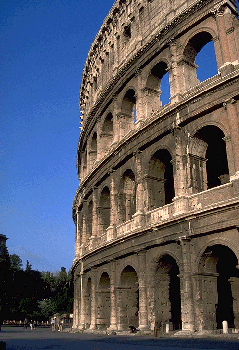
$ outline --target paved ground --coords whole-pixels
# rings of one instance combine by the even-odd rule
[[[239,350],[239,343],[238,336],[234,335],[225,337],[220,335],[216,337],[198,338],[154,338],[151,336],[120,336],[94,335],[77,333],[53,332],[49,329],[42,328],[38,328],[35,330],[26,329],[15,327],[7,327],[3,326],[0,335],[0,341],[6,342],[6,350],[44,350],[48,349],[57,350],[111,350],[186,350],[204,350],[208,349],[221,350]]]

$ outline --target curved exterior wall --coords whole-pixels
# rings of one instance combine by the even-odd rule
[[[239,221],[239,53],[239,25],[235,1],[201,0],[197,1],[123,0],[115,2],[90,48],[83,73],[80,94],[80,107],[83,119],[77,154],[77,169],[80,183],[73,204],[73,217],[76,227],[75,257],[72,268],[75,284],[74,313],[74,329],[102,329],[123,330],[132,325],[143,330],[150,330],[169,323],[170,328],[191,331],[220,328],[223,320],[227,320],[230,328],[239,328],[239,247],[238,225]],[[202,48],[212,40],[219,73],[200,83],[197,77],[196,57]],[[170,103],[163,106],[161,100],[161,79],[168,74],[170,87]]]

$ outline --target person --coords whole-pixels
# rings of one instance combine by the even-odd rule
[[[55,319],[54,317],[51,321],[51,325],[53,333],[56,329],[56,324]]]
[[[24,322],[24,329],[27,329],[28,325],[28,321],[25,317]]]
[[[30,328],[32,331],[33,327],[33,321],[31,319],[30,324]]]
[[[36,327],[37,324],[35,320],[33,322],[33,328],[35,331]]]

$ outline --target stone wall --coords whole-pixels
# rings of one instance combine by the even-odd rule
[[[90,49],[83,73],[80,94],[80,106],[82,113],[82,128],[77,151],[77,169],[80,182],[73,204],[73,218],[76,225],[75,258],[72,269],[75,280],[74,327],[81,329],[98,329],[123,330],[132,325],[146,331],[167,324],[174,330],[182,329],[189,332],[220,328],[225,319],[231,328],[239,328],[238,261],[239,257],[238,242],[239,154],[239,54],[239,25],[235,1],[145,1],[116,1],[105,20]],[[198,80],[195,60],[199,53],[209,42],[213,42],[218,70],[217,74],[202,82]],[[168,75],[170,89],[170,102],[163,106],[161,98],[161,80]]]

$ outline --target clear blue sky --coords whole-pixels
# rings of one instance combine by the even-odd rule
[[[76,170],[76,152],[79,135],[80,113],[78,107],[78,97],[82,72],[89,48],[106,15],[113,4],[114,0],[70,0],[31,0],[1,0],[0,27],[1,32],[0,47],[1,71],[0,75],[1,101],[1,148],[0,152],[1,170],[1,223],[0,232],[8,237],[7,245],[10,254],[16,253],[22,258],[24,268],[27,260],[32,264],[33,269],[57,271],[63,266],[70,270],[74,256],[75,227],[71,215],[72,202],[78,186]],[[212,72],[215,68],[211,67],[209,58],[208,69]]]
[[[70,269],[74,256],[75,227],[72,220],[71,211],[73,199],[78,186],[76,170],[76,153],[79,134],[80,113],[78,106],[78,98],[82,72],[89,48],[106,15],[112,6],[114,0],[77,0],[48,0],[2,0],[1,4],[0,25],[1,37],[0,41],[1,61],[0,85],[1,101],[1,180],[1,223],[0,232],[8,237],[7,245],[10,254],[16,253],[22,258],[24,269],[27,258],[34,269],[56,271],[62,266]]]

